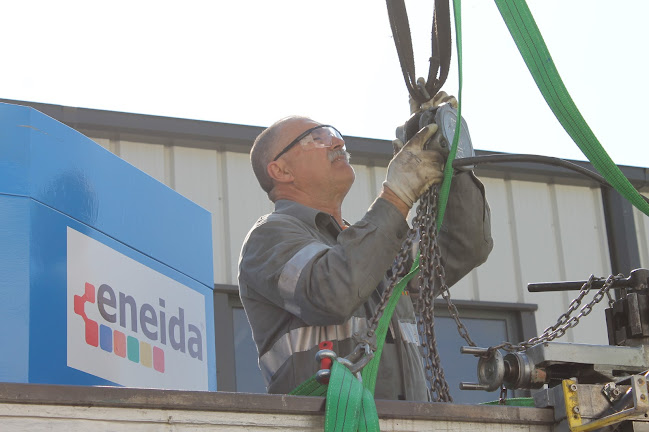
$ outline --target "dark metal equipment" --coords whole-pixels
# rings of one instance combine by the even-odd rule
[[[491,348],[463,347],[461,352],[479,357],[477,372],[479,383],[462,383],[460,387],[466,390],[529,389],[543,389],[535,393],[534,398],[536,407],[553,407],[557,422],[556,431],[622,430],[627,431],[649,430],[649,388],[647,384],[649,373],[649,269],[635,269],[626,278],[621,275],[609,277],[605,280],[592,277],[587,281],[530,284],[528,288],[531,292],[572,290],[579,289],[580,293],[555,325],[545,330],[542,335],[516,345],[505,343]],[[593,306],[606,297],[610,306],[605,310],[609,341],[609,345],[593,345],[553,342],[592,310]],[[597,290],[593,299],[578,310],[584,297],[592,288]],[[611,290],[616,290],[617,301],[611,295]],[[509,352],[504,356],[499,352],[500,348]]]
[[[646,345],[649,341],[649,270],[643,269],[632,270],[629,279],[625,279],[626,285],[620,285],[627,291],[624,296],[614,302],[610,308],[606,309],[606,316],[609,344],[620,346],[633,346]]]

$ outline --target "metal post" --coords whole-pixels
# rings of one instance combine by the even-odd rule
[[[621,273],[627,275],[634,269],[641,267],[640,262],[638,243],[633,214],[633,206],[615,190],[607,187],[602,187],[601,190],[609,250],[612,273],[617,274]]]

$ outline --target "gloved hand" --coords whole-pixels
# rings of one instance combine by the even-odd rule
[[[443,91],[439,91],[433,98],[426,102],[422,104],[417,103],[412,97],[409,97],[409,101],[410,109],[411,114],[431,108],[437,107],[444,103],[449,103],[453,108],[458,109],[458,102],[455,96],[449,95]]]
[[[411,208],[415,202],[431,185],[440,183],[443,179],[444,159],[441,153],[435,150],[423,150],[424,144],[437,132],[438,128],[436,124],[430,124],[423,128],[403,146],[398,140],[392,143],[396,148],[402,147],[390,162],[385,180],[383,184],[391,190],[407,205]]]
[[[450,95],[450,97],[445,91],[440,91],[429,101],[423,104],[420,108],[425,109],[437,107],[445,103],[449,103],[453,108],[458,109],[458,101],[454,96]]]

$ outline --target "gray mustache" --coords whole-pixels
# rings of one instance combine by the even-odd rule
[[[351,157],[350,153],[343,149],[338,149],[332,151],[328,153],[328,159],[332,162],[337,158],[340,156],[344,156],[348,163]]]

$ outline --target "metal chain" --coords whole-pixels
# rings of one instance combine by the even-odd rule
[[[437,240],[437,220],[438,187],[432,187],[421,198],[413,226],[418,227],[420,235],[420,262],[418,312],[417,327],[422,346],[426,377],[431,400],[437,402],[449,402],[453,401],[447,381],[446,381],[437,346],[434,325],[434,302],[435,296],[434,287],[438,285],[445,286],[445,274]]]
[[[399,253],[395,259],[391,268],[391,273],[388,286],[383,292],[377,309],[373,317],[371,317],[368,323],[368,336],[373,336],[379,321],[383,314],[394,289],[399,279],[406,269],[405,264],[409,261],[411,254],[411,249],[413,241],[416,236],[417,231],[414,228],[409,230],[407,237],[403,244]]]
[[[456,306],[452,302],[449,289],[445,279],[445,272],[441,258],[442,254],[437,239],[437,233],[435,229],[433,233],[434,237],[434,247],[432,256],[433,256],[435,263],[435,268],[437,272],[439,284],[439,289],[441,290],[441,294],[445,301],[446,301],[450,316],[454,319],[459,335],[471,346],[477,346],[470,336],[468,330],[461,320]]]
[[[620,274],[616,276],[611,275],[607,278],[603,285],[595,294],[592,300],[583,306],[577,315],[571,316],[581,304],[582,300],[590,291],[595,280],[601,280],[604,278],[598,278],[593,275],[583,285],[578,296],[571,302],[567,311],[560,316],[555,324],[545,329],[541,335],[532,338],[527,341],[516,344],[505,342],[496,346],[490,347],[490,351],[501,349],[511,352],[516,351],[521,351],[538,344],[548,342],[561,337],[565,334],[568,329],[576,327],[579,323],[580,319],[590,314],[594,306],[603,300],[608,294],[613,284],[616,280],[623,279],[623,275]],[[608,295],[609,307],[612,307],[613,299]]]

